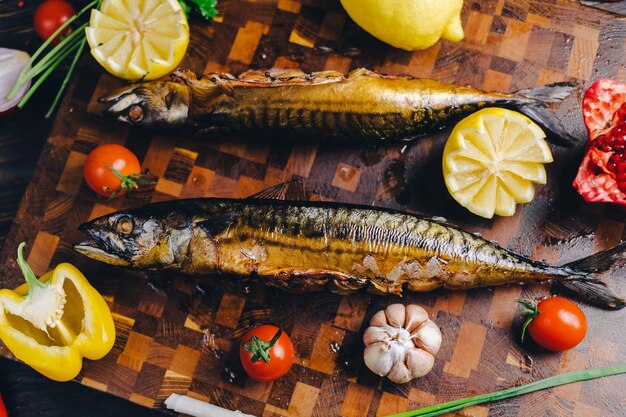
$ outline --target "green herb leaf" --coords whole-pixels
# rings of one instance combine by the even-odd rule
[[[203,18],[207,20],[212,21],[217,14],[217,8],[216,10],[217,0],[178,0],[183,10],[188,18],[192,10],[200,14]]]
[[[504,390],[448,402],[442,404],[426,407],[416,410],[391,415],[386,417],[434,417],[449,413],[471,406],[488,402],[501,400],[533,392],[558,386],[577,382],[626,373],[626,364],[618,364],[602,368],[595,368],[567,373],[553,376],[542,380]]]

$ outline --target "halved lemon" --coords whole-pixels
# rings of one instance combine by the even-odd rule
[[[185,54],[189,40],[189,28],[185,14],[177,0],[103,0],[100,10],[93,10],[90,19],[90,26],[86,28],[86,37],[91,49],[91,54],[107,71],[118,77],[129,80],[152,80],[162,77],[176,68]]]
[[[546,184],[545,164],[553,161],[544,133],[540,127],[527,117],[517,112],[501,108],[486,108],[470,115],[458,123],[451,132],[443,152],[443,173],[446,186],[454,199],[473,213],[486,218],[492,218],[494,214],[509,216],[515,214],[516,204],[529,202],[534,198],[535,184]]]

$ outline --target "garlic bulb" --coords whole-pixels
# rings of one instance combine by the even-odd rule
[[[428,314],[422,307],[412,304],[405,306],[401,304],[391,304],[386,309],[377,312],[370,320],[370,325],[364,333],[363,338],[365,345],[364,358],[366,366],[373,372],[381,376],[386,376],[394,383],[406,383],[413,379],[426,375],[432,368],[434,364],[434,356],[438,351],[441,345],[442,339],[441,331],[435,323],[429,319]]]

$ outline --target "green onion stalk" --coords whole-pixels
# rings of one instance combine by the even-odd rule
[[[20,74],[16,82],[7,95],[7,99],[11,99],[23,85],[37,78],[17,106],[22,109],[28,101],[50,74],[69,57],[74,54],[69,68],[53,102],[45,116],[49,118],[55,110],[64,92],[75,69],[77,63],[84,50],[86,44],[85,29],[89,24],[84,23],[71,33],[61,39],[59,43],[43,56],[44,51],[50,46],[51,42],[63,33],[67,27],[82,15],[94,8],[99,8],[102,0],[94,0],[65,22],[42,44],[32,56]]]
[[[607,367],[583,370],[557,375],[527,384],[491,393],[484,394],[448,402],[442,404],[430,406],[415,410],[391,415],[386,417],[433,417],[452,412],[471,406],[481,404],[488,402],[497,401],[562,385],[615,375],[626,373],[626,364],[618,364]]]

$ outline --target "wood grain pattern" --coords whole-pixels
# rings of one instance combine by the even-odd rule
[[[553,146],[555,162],[548,167],[549,184],[538,188],[534,202],[518,209],[515,217],[486,220],[470,216],[446,194],[440,171],[441,154],[446,132],[412,143],[370,147],[271,144],[242,139],[205,141],[131,128],[102,118],[96,99],[103,92],[122,84],[86,58],[66,97],[2,252],[1,286],[12,286],[20,282],[14,259],[17,244],[25,240],[38,273],[62,261],[74,262],[103,294],[112,308],[118,333],[114,350],[100,362],[87,361],[77,381],[145,406],[160,408],[170,392],[186,394],[258,416],[377,416],[527,382],[572,369],[626,360],[621,328],[626,312],[606,312],[584,307],[592,324],[587,339],[571,352],[551,355],[532,345],[516,342],[520,321],[512,314],[517,296],[536,297],[550,293],[550,285],[408,295],[399,301],[423,304],[442,331],[445,339],[432,373],[401,387],[375,376],[365,368],[362,358],[362,332],[373,312],[399,299],[361,294],[345,297],[329,294],[289,295],[248,282],[233,284],[234,277],[192,279],[168,273],[148,274],[97,264],[74,253],[71,245],[82,238],[76,226],[90,218],[122,208],[181,197],[214,196],[241,197],[296,176],[305,178],[314,198],[389,207],[440,216],[523,254],[560,264],[611,246],[624,237],[624,210],[616,207],[584,204],[570,187],[585,142],[570,150]],[[311,71],[365,67],[383,72],[410,74],[491,89],[513,90],[558,81],[624,76],[626,20],[564,0],[509,0],[467,1],[462,14],[467,37],[461,44],[442,42],[425,51],[411,53],[394,49],[371,38],[353,23],[335,0],[222,0],[218,20],[210,26],[198,21],[192,25],[192,41],[183,65],[197,72],[223,70],[239,73],[249,68],[290,67]],[[620,416],[623,412],[623,376],[467,410],[461,416],[571,415]],[[138,155],[144,168],[160,177],[154,191],[108,202],[90,192],[80,175],[81,160],[99,143],[123,143]],[[293,337],[298,359],[287,377],[264,385],[248,379],[238,361],[237,347],[245,331],[258,322],[279,324]],[[577,99],[568,99],[557,111],[573,134],[584,139]],[[626,294],[619,269],[606,278]],[[0,355],[12,356],[0,345]]]

